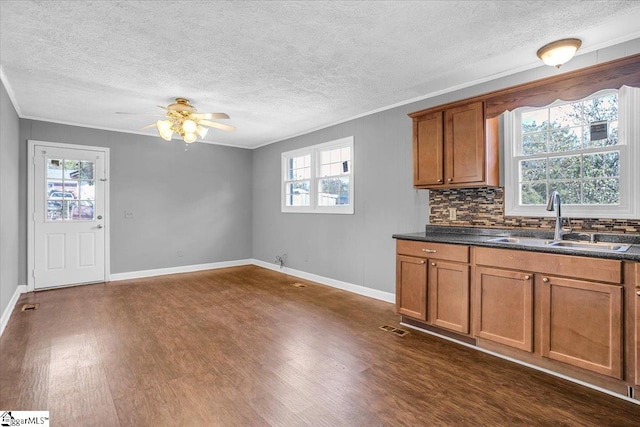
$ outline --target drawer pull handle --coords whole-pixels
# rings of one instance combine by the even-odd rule
[[[422,249],[423,252],[430,253],[435,253],[438,251],[434,249]]]
[[[549,282],[549,278],[544,277],[542,280],[544,281],[542,282],[548,283]]]
[[[432,266],[436,266],[436,263],[434,262],[431,263]]]
[[[524,278],[524,280],[530,280],[531,278],[531,276],[529,275],[525,275]]]

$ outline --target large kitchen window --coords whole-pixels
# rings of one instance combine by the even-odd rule
[[[288,152],[282,153],[282,179],[281,212],[354,214],[353,157],[353,137],[346,137],[341,139]]]
[[[640,218],[640,171],[640,89],[624,87],[619,90],[601,91],[584,99],[570,102],[558,101],[543,107],[524,107],[504,114],[505,168],[505,215],[530,216],[550,216],[555,214],[545,209],[549,194],[554,190],[560,193],[563,205],[563,215],[584,218]]]

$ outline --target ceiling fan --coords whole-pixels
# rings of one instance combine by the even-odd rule
[[[195,107],[185,98],[176,98],[176,102],[167,106],[158,106],[166,111],[164,116],[157,115],[166,119],[160,120],[143,127],[145,129],[156,126],[161,138],[170,142],[174,133],[178,134],[185,142],[189,144],[196,141],[198,135],[204,138],[208,131],[208,127],[211,127],[227,131],[233,131],[236,129],[232,126],[211,121],[211,119],[229,119],[228,115],[224,113],[198,113]],[[137,114],[135,113],[125,113],[117,112],[117,114]]]

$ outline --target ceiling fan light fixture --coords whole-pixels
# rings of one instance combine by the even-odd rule
[[[183,139],[187,144],[188,144],[192,143],[196,141],[197,137],[195,133],[188,132],[184,134]]]
[[[172,128],[173,124],[171,121],[167,120],[159,120],[156,122],[156,126],[158,130],[159,134],[161,138],[169,142],[172,138],[173,132]]]
[[[547,65],[558,68],[565,63],[572,59],[582,44],[581,40],[573,38],[565,39],[552,42],[540,48],[537,52],[537,56]]]
[[[187,118],[182,124],[182,130],[186,133],[193,133],[196,131],[197,127],[197,123],[193,120],[189,118]]]
[[[206,135],[209,129],[199,125],[198,125],[196,129],[196,131],[201,138],[204,138]]]

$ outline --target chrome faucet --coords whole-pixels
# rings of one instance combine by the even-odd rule
[[[547,211],[553,211],[555,208],[556,214],[556,220],[554,236],[554,240],[562,240],[563,235],[572,231],[570,227],[568,228],[563,228],[562,226],[561,201],[560,194],[556,191],[552,191],[550,196],[546,207]]]

